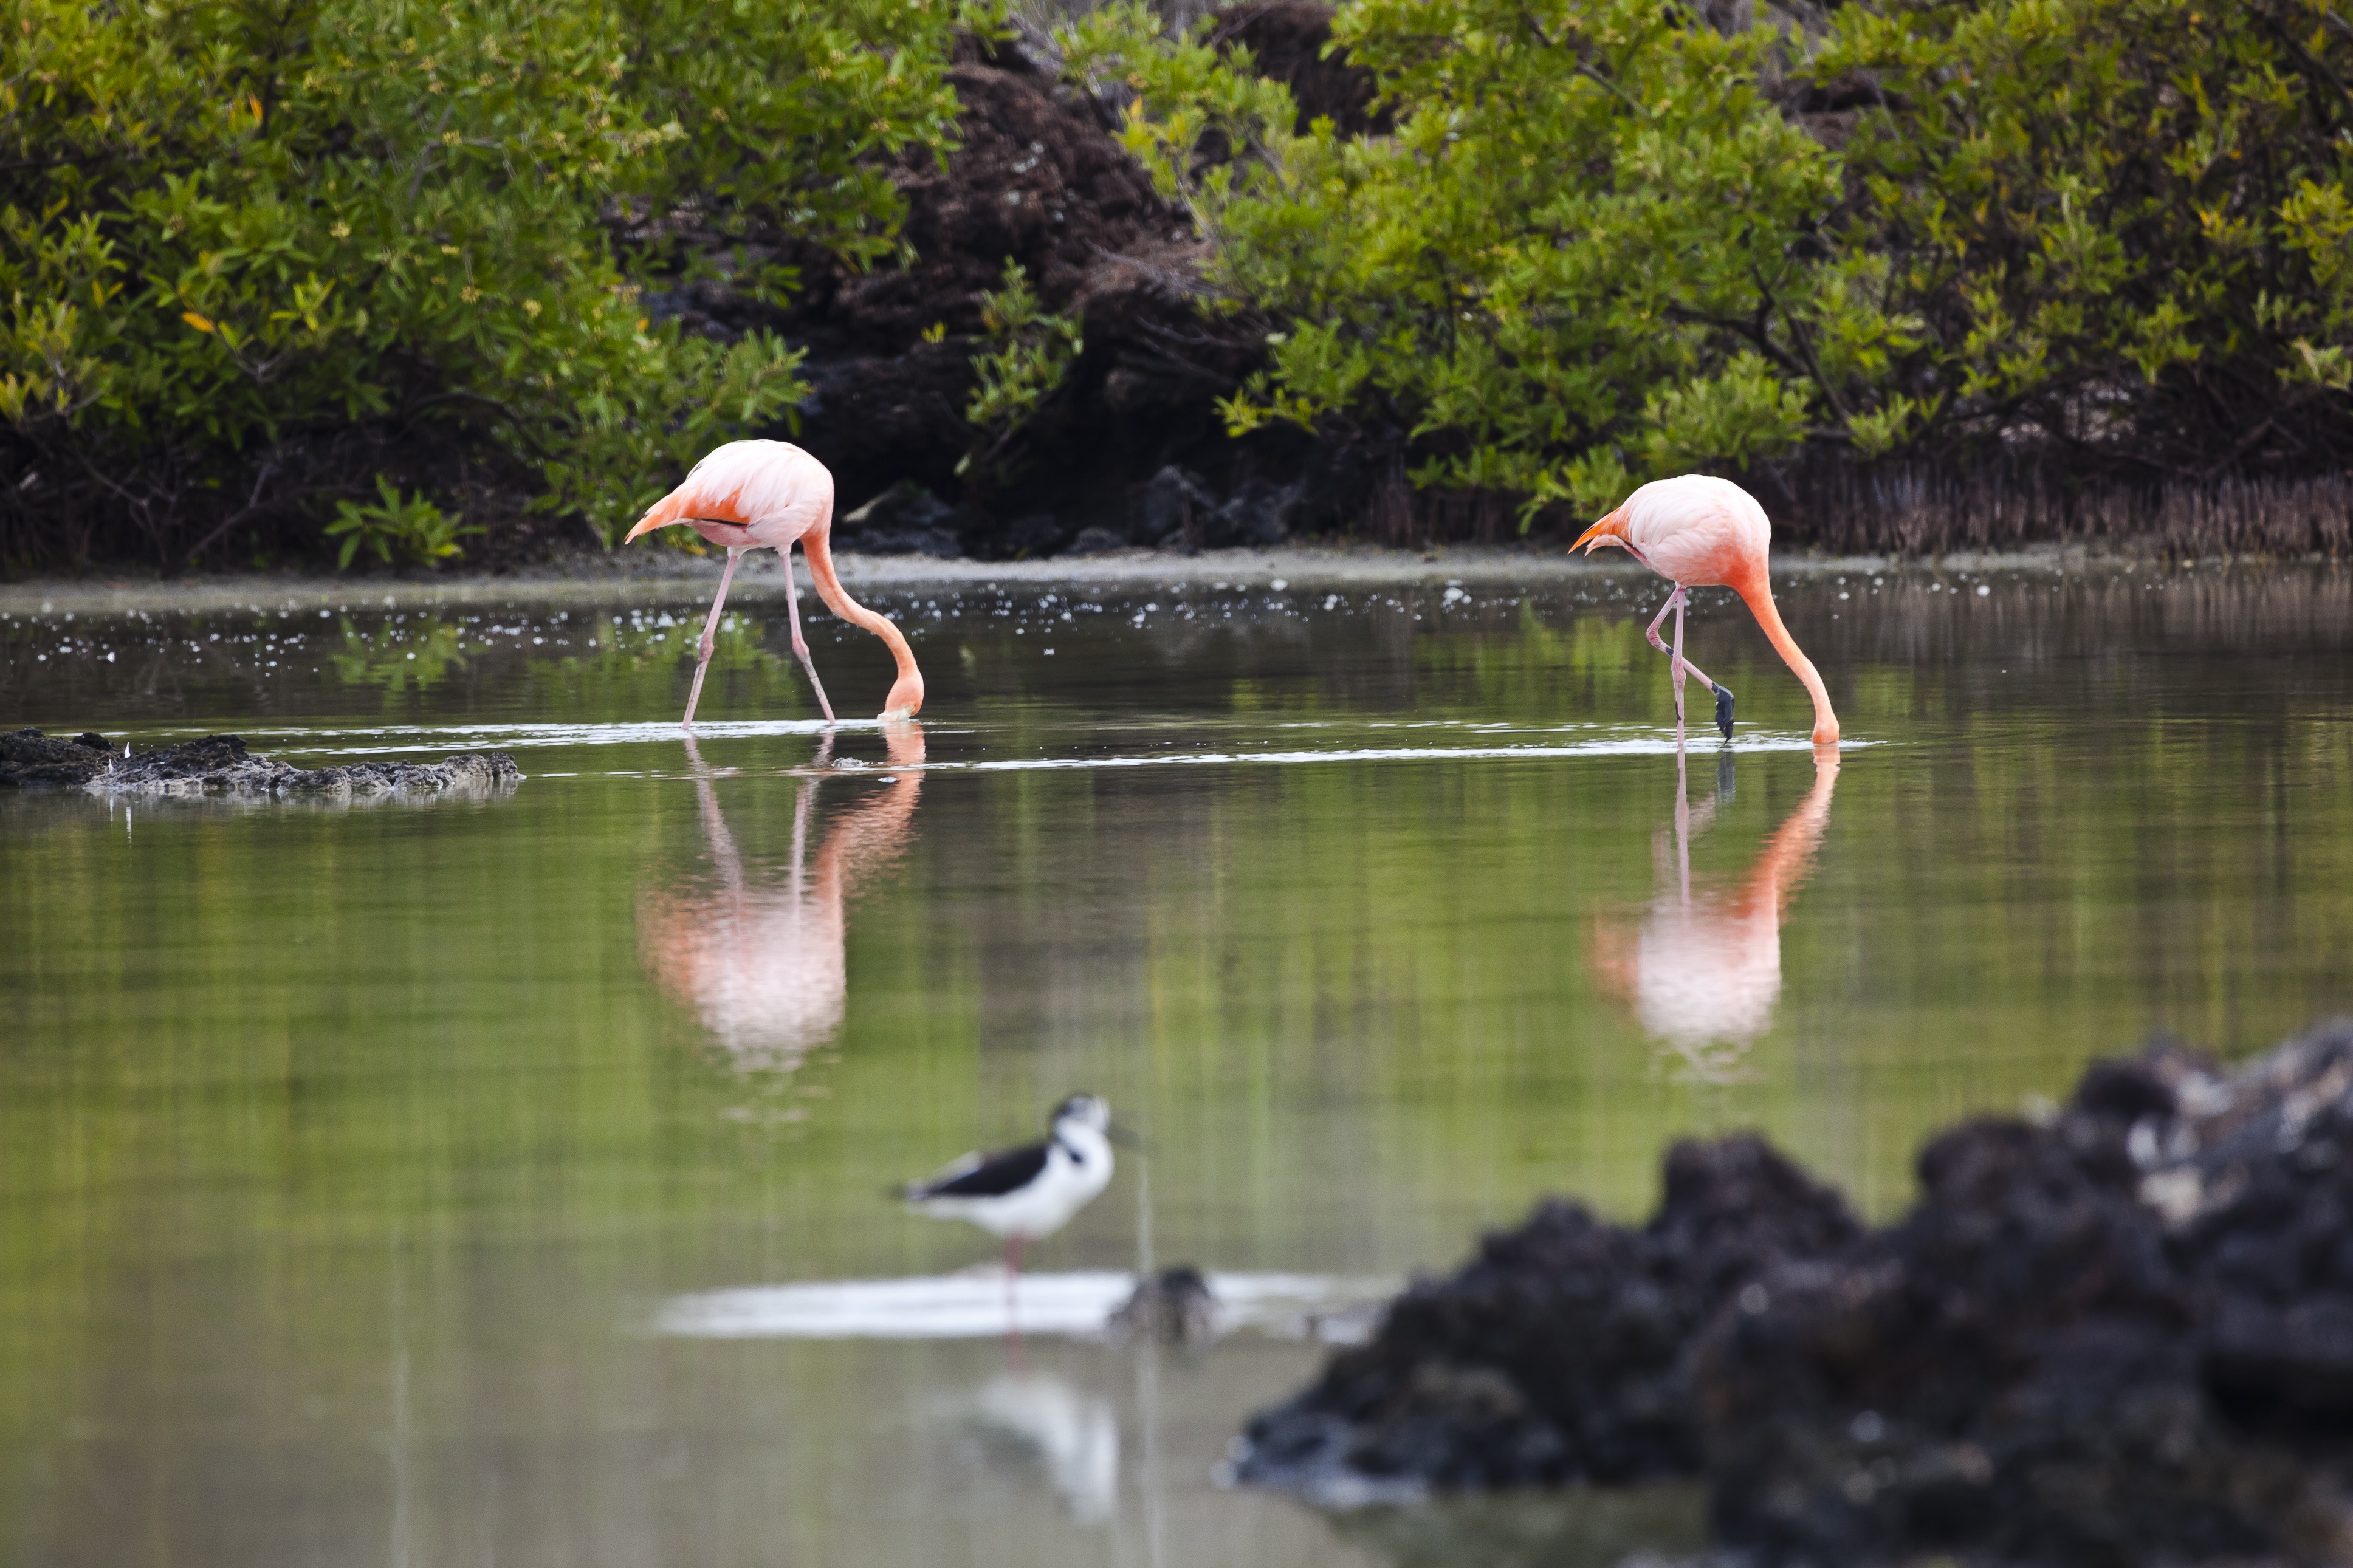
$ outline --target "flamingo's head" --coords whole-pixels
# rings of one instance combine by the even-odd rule
[[[921,710],[924,697],[924,685],[920,671],[911,667],[900,675],[891,689],[880,719],[885,722],[910,719]]]
[[[1588,555],[1604,544],[1623,544],[1626,523],[1625,509],[1620,507],[1597,521],[1582,533],[1570,547],[1571,554],[1582,547]]]

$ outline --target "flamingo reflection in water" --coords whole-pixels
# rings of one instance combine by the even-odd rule
[[[717,885],[650,889],[639,899],[638,930],[640,958],[661,990],[692,1009],[740,1071],[786,1071],[838,1031],[846,1012],[846,900],[858,886],[893,861],[905,847],[922,786],[923,731],[911,721],[884,725],[885,745],[897,779],[834,817],[813,858],[806,852],[820,779],[801,783],[796,805],[789,869],[782,879],[757,879],[748,872],[718,804],[712,773],[704,766],[691,737],[685,741]],[[833,738],[829,731],[818,752],[820,764],[828,762]]]
[[[1694,810],[1688,803],[1685,755],[1679,745],[1672,855],[1665,828],[1653,837],[1654,865],[1661,889],[1640,921],[1614,921],[1596,925],[1590,952],[1605,989],[1630,1006],[1641,1026],[1676,1058],[1683,1077],[1709,1084],[1737,1080],[1748,1047],[1769,1028],[1782,986],[1779,932],[1784,910],[1809,873],[1828,822],[1841,757],[1835,743],[1814,747],[1815,778],[1810,793],[1764,845],[1738,888],[1728,894],[1692,890],[1690,841],[1710,827],[1720,805],[1734,797],[1731,759],[1722,759],[1715,795]]]

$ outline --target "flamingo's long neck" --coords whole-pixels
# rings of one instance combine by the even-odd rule
[[[1764,633],[1810,693],[1815,708],[1815,724],[1811,738],[1816,744],[1836,742],[1840,737],[1840,726],[1822,679],[1815,668],[1783,624],[1774,602],[1766,573],[1760,568],[1739,583],[1731,584],[1743,597]]]
[[[807,531],[800,541],[818,594],[837,616],[876,635],[892,652],[898,674],[885,709],[886,716],[910,716],[920,709],[923,696],[923,679],[905,637],[892,620],[853,601],[838,580],[830,557],[828,527],[821,525]]]

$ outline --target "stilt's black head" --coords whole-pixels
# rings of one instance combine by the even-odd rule
[[[1729,740],[1733,735],[1735,697],[1731,689],[1719,684],[1715,689],[1715,722],[1725,740]]]

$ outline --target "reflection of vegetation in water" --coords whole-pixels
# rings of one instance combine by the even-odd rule
[[[1698,1557],[1708,1547],[1705,1488],[1690,1483],[1622,1487],[1577,1487],[1556,1492],[1519,1496],[1453,1498],[1414,1507],[1372,1507],[1326,1515],[1338,1536],[1368,1549],[1395,1568],[1609,1568],[1625,1562]]]
[[[596,615],[593,647],[574,647],[557,658],[533,659],[526,669],[522,705],[550,711],[609,710],[615,705],[640,703],[656,710],[681,704],[693,669],[703,616],[697,614]],[[817,711],[791,657],[780,615],[775,623],[730,613],[717,628],[702,711],[710,719],[807,709],[812,718]]]
[[[374,638],[361,632],[348,616],[340,619],[342,647],[329,650],[325,656],[337,679],[344,685],[381,687],[389,696],[430,689],[440,682],[452,666],[464,663],[459,648],[461,626],[428,616],[398,637]]]
[[[691,673],[702,619],[662,613],[619,615],[590,611],[537,618],[496,614],[403,616],[363,626],[346,616],[340,623],[342,644],[326,654],[327,665],[340,685],[379,687],[388,698],[435,691],[460,674],[479,674],[521,665],[524,706],[544,711],[581,703],[610,703],[651,694]],[[738,700],[792,702],[798,675],[787,653],[768,647],[765,624],[730,614],[714,635],[712,689]]]

